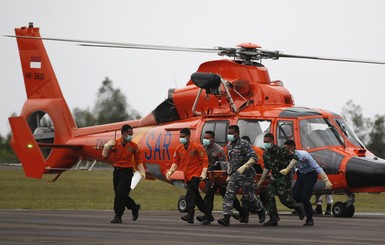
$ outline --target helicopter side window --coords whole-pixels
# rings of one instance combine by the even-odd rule
[[[250,137],[251,141],[252,144],[256,146],[261,147],[263,146],[263,138],[265,134],[270,132],[271,122],[272,121],[266,120],[256,120],[240,119],[237,123],[240,129],[240,137],[246,136]]]
[[[207,121],[203,127],[202,129],[201,136],[201,142],[203,141],[203,137],[205,132],[208,131],[213,131],[215,134],[215,142],[220,145],[224,147],[227,143],[227,129],[229,125],[229,122],[227,121]]]
[[[291,121],[278,121],[277,128],[277,133],[278,137],[277,138],[277,142],[278,146],[283,146],[285,141],[288,140],[293,140],[294,138],[293,126],[293,122]]]
[[[300,120],[300,132],[301,138],[300,136],[302,148],[306,150],[311,148],[315,148],[324,146],[341,145],[341,143],[337,136],[330,127],[330,122],[323,118],[314,118],[310,119]]]

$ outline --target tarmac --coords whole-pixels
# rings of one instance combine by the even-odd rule
[[[251,215],[249,224],[242,224],[232,218],[230,227],[222,227],[215,221],[210,225],[202,225],[197,221],[193,224],[188,224],[180,219],[181,213],[174,211],[157,211],[141,210],[138,221],[131,221],[131,212],[127,211],[123,217],[123,224],[111,224],[110,221],[113,217],[113,211],[79,210],[21,210],[1,209],[0,214],[0,244],[14,245],[19,244],[148,244],[166,244],[170,245],[177,244],[305,244],[309,245],[326,244],[385,244],[385,213],[357,213],[351,218],[337,218],[330,216],[314,216],[315,225],[311,227],[303,227],[304,220],[299,220],[298,216],[287,213],[280,215],[280,221],[278,227],[264,227],[258,223],[258,215]],[[222,217],[221,212],[216,212],[213,216],[217,219]]]

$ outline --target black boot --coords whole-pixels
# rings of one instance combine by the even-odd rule
[[[280,218],[277,212],[274,212],[273,214],[278,222],[280,221]]]
[[[303,203],[298,203],[298,207],[295,209],[297,212],[300,220],[303,220],[305,216],[305,212],[304,208]]]
[[[122,219],[121,216],[115,215],[113,220],[111,220],[111,223],[120,224],[122,223]]]
[[[211,213],[210,214],[204,215],[204,218],[201,222],[202,225],[208,225],[213,221],[215,220]]]
[[[239,220],[240,218],[240,217],[239,213],[233,213],[232,216],[234,219]]]
[[[201,222],[207,218],[206,215],[199,215],[201,216],[197,216],[196,219],[200,222]]]
[[[258,214],[259,219],[259,223],[263,223],[265,220],[266,219],[265,208],[263,208],[257,212]]]
[[[278,226],[278,222],[277,217],[273,214],[272,214],[268,216],[270,216],[270,217],[269,221],[266,222],[262,225],[265,226]]]
[[[225,226],[229,226],[230,224],[230,215],[225,215],[224,218],[220,219],[217,221],[220,225]]]
[[[191,224],[195,223],[194,222],[194,211],[195,213],[194,209],[189,209],[188,212],[188,214],[181,217],[181,219]]]
[[[185,215],[181,217],[181,219],[191,224],[195,223],[194,222],[193,216],[192,218],[190,215]]]
[[[307,218],[306,221],[303,226],[314,226],[314,223],[312,218]]]
[[[326,210],[324,214],[327,215],[331,215],[331,204],[327,204]]]
[[[240,210],[239,217],[239,221],[242,223],[248,223],[249,221],[249,210],[247,206],[242,206]]]
[[[322,204],[320,205],[316,204],[318,205],[316,205],[315,214],[322,214],[323,213],[322,210]]]
[[[138,204],[132,208],[132,220],[135,221],[138,219],[139,215],[139,210],[141,206],[139,205],[141,204]]]

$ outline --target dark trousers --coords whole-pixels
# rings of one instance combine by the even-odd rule
[[[310,201],[311,195],[312,197],[313,188],[317,180],[317,171],[313,171],[308,173],[304,174],[297,172],[297,179],[293,188],[293,197],[297,202],[302,203],[303,203],[307,219],[312,219],[313,215],[313,209]]]
[[[206,186],[205,190],[206,194],[204,200],[206,206],[209,212],[212,212],[213,208],[214,198],[218,188],[222,197],[224,197],[226,193],[226,186],[221,184],[216,181],[207,180],[206,182]],[[240,202],[236,197],[234,200],[233,207],[238,211],[240,211],[241,207]]]
[[[209,215],[207,208],[199,192],[199,188],[200,178],[198,177],[193,177],[188,183],[187,181],[186,201],[187,209],[188,213],[190,216],[194,216],[194,209],[196,205],[200,211],[206,215]]]
[[[114,172],[113,173],[113,182],[115,195],[114,204],[114,210],[116,215],[118,216],[122,216],[124,212],[126,206],[129,210],[136,206],[136,204],[134,200],[129,196],[131,189],[130,187],[133,175],[133,171],[132,168],[115,168]]]

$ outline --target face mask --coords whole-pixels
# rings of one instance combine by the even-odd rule
[[[211,140],[207,139],[203,139],[203,145],[205,146],[209,146],[211,144]]]
[[[270,143],[264,143],[265,150],[266,149],[270,149],[272,146],[272,144]]]
[[[233,142],[235,139],[234,135],[228,134],[227,137],[230,142]]]
[[[127,135],[125,138],[126,142],[127,140],[128,142],[132,140],[132,135]]]
[[[189,141],[188,140],[187,138],[180,138],[180,143],[185,144]]]

